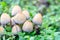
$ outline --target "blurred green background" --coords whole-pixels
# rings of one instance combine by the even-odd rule
[[[24,32],[18,33],[19,37],[18,39],[18,36],[15,40],[60,40],[60,0],[47,0],[47,3],[45,4],[40,4],[40,1],[38,0],[0,0],[0,17],[2,13],[5,12],[9,14],[11,17],[11,11],[13,6],[18,4],[22,9],[23,11],[25,9],[29,11],[31,19],[35,14],[39,13],[38,12],[42,13],[43,17],[43,21],[40,27],[40,32],[39,30],[40,34],[38,35],[34,35],[35,33],[35,31],[31,33],[26,35],[26,33]],[[9,32],[4,33],[6,34],[6,40],[13,40],[14,37],[15,39],[15,36],[11,36],[11,33]],[[49,6],[48,7],[48,5],[49,5]],[[6,27],[6,29],[7,29],[7,28]]]

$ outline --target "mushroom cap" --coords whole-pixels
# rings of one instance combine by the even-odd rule
[[[29,12],[26,10],[25,9],[22,13],[26,16],[27,19],[31,18],[30,17]]]
[[[12,16],[14,16],[18,13],[21,13],[21,7],[17,5],[15,5],[12,10]]]
[[[1,16],[1,23],[2,25],[6,24],[10,22],[10,17],[7,13],[3,13]]]
[[[33,21],[33,23],[37,24],[41,24],[42,22],[42,15],[39,13],[35,15],[32,21]]]
[[[14,25],[12,29],[12,33],[14,34],[18,34],[16,33],[21,32],[21,29],[19,25]]]
[[[22,30],[26,32],[32,32],[33,30],[33,23],[28,20],[23,24]]]
[[[4,33],[4,29],[1,25],[0,27],[0,35],[3,35]]]
[[[24,14],[19,14],[19,13],[15,15],[14,18],[15,23],[19,24],[23,24],[26,20],[26,18]]]

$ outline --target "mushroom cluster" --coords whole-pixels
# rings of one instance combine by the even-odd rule
[[[42,16],[41,13],[38,13],[33,17],[32,21],[29,20],[30,19],[30,15],[29,12],[27,10],[24,10],[22,12],[21,7],[19,5],[16,5],[13,7],[11,15],[12,15],[12,18],[7,13],[2,13],[1,18],[0,18],[0,23],[2,26],[4,26],[9,23],[12,25],[12,32],[13,34],[17,34],[18,32],[25,31],[25,32],[29,32],[29,33],[33,31],[33,27],[34,27],[34,25],[40,25],[42,23]],[[22,24],[22,27],[21,27],[21,24]],[[33,24],[35,24],[33,25]]]

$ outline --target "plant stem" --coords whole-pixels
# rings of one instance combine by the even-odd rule
[[[1,34],[0,36],[0,40],[1,40]]]
[[[3,40],[5,40],[5,34],[3,37]]]

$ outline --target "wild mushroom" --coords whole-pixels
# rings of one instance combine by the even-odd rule
[[[0,35],[3,35],[4,33],[4,29],[1,25],[0,27]]]
[[[26,32],[30,32],[29,33],[33,31],[33,23],[31,21],[27,20],[23,25],[22,30]]]
[[[36,32],[36,35],[39,35],[40,33],[40,25],[34,25],[34,28]]]
[[[3,13],[1,16],[1,25],[5,25],[10,22],[10,17],[7,13]]]
[[[12,16],[16,15],[17,13],[21,13],[21,7],[19,5],[15,5],[12,10]]]
[[[23,10],[22,12],[26,17],[28,20],[30,17],[29,12],[27,10]]]
[[[11,19],[11,24],[12,26],[15,25],[14,18],[13,16]]]
[[[19,25],[14,25],[12,28],[12,32],[15,36],[18,32],[21,32],[21,29]]]
[[[19,13],[15,15],[14,18],[14,22],[18,24],[23,24],[26,20],[26,18],[24,14],[19,14]]]
[[[0,40],[2,35],[4,38],[3,34],[4,36],[4,31],[5,31],[3,27],[1,25],[0,28]]]
[[[42,23],[42,15],[39,13],[35,15],[32,21],[33,21],[34,24],[38,24],[38,25]]]

